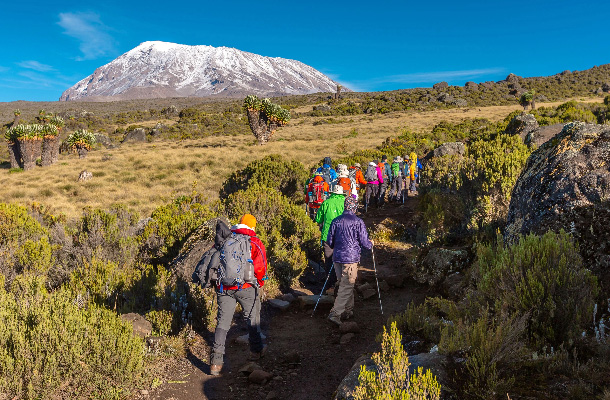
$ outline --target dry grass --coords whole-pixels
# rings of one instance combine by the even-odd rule
[[[387,137],[398,135],[403,127],[418,131],[428,130],[442,120],[457,122],[466,118],[483,117],[495,121],[502,119],[520,106],[497,106],[483,108],[453,109],[423,112],[405,112],[371,116],[361,115],[335,118],[349,122],[334,124],[312,125],[319,117],[306,117],[293,120],[287,127],[281,129],[267,146],[257,146],[253,136],[208,137],[204,139],[184,141],[162,141],[144,144],[130,144],[111,150],[103,149],[92,151],[84,161],[73,155],[62,155],[58,164],[47,168],[37,168],[29,172],[10,173],[5,169],[0,171],[1,180],[0,201],[24,204],[36,202],[50,206],[57,212],[62,212],[71,217],[77,217],[85,206],[108,208],[111,204],[121,203],[145,217],[155,208],[180,194],[189,193],[193,188],[211,198],[216,198],[219,188],[230,173],[245,166],[250,161],[275,153],[301,162],[308,167],[319,161],[325,156],[338,157],[358,149],[376,147]],[[82,183],[77,182],[78,174],[85,169],[93,173],[93,180]],[[6,161],[6,149],[2,150],[0,161]],[[354,128],[358,135],[349,135]]]

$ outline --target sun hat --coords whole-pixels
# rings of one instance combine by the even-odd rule
[[[331,193],[341,195],[345,195],[346,193],[344,191],[343,187],[339,185],[336,185],[333,189]]]
[[[360,163],[356,163],[355,162],[354,167],[361,168],[361,164]]]

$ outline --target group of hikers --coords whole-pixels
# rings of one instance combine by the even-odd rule
[[[324,254],[324,264],[327,277],[323,289],[338,282],[334,304],[327,318],[331,322],[337,325],[354,316],[354,290],[362,249],[372,252],[374,243],[370,240],[363,220],[356,215],[359,190],[365,188],[365,210],[372,200],[380,207],[384,204],[387,188],[390,187],[389,200],[400,201],[410,192],[415,193],[418,170],[421,166],[413,152],[409,157],[395,157],[391,165],[387,161],[387,157],[383,156],[381,162],[370,162],[364,174],[358,162],[349,168],[339,163],[336,171],[332,168],[331,159],[326,156],[323,166],[317,169],[307,187],[307,196],[310,215],[321,228],[321,244]],[[252,214],[244,214],[239,223],[230,228],[225,222],[219,219],[216,223],[215,245],[203,255],[193,274],[193,281],[204,287],[215,287],[218,307],[217,321],[210,361],[210,375],[219,375],[223,367],[226,338],[234,315],[236,304],[240,304],[247,322],[250,351],[249,360],[258,360],[265,355],[268,346],[262,342],[260,316],[261,307],[260,292],[267,278],[267,262],[266,249],[256,234],[257,219]],[[318,202],[318,195],[323,198]]]
[[[346,164],[338,164],[336,170],[332,168],[332,162],[330,157],[325,158],[322,166],[316,169],[305,188],[305,197],[310,217],[315,220],[317,212],[325,201],[331,198],[333,194],[344,195],[349,195],[358,200],[359,192],[364,189],[364,201],[365,213],[372,204],[383,208],[387,197],[388,201],[402,202],[411,194],[416,195],[416,183],[419,179],[419,170],[423,167],[414,152],[409,155],[396,156],[390,164],[386,155],[382,155],[381,162],[374,160],[368,163],[364,172],[360,163],[356,163],[348,168]]]

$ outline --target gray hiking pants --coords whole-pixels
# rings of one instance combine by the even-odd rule
[[[392,184],[390,194],[390,199],[397,200],[395,201],[400,201],[402,197],[403,180],[401,176],[397,177],[396,176],[392,182]]]
[[[358,268],[358,263],[352,263],[346,264],[336,263],[334,265],[337,278],[339,281],[339,288],[334,305],[330,312],[331,316],[341,317],[344,312],[352,312],[354,307],[354,286],[356,281]]]
[[[385,203],[385,199],[388,186],[388,181],[384,179],[384,183],[381,183],[379,189],[379,204],[382,205]]]
[[[260,331],[260,314],[261,306],[260,299],[257,288],[250,287],[242,290],[226,290],[217,293],[218,311],[214,342],[211,359],[211,365],[222,365],[225,352],[226,337],[231,325],[237,301],[241,305],[244,315],[248,322],[248,327],[250,350],[256,353],[260,352],[263,347]]]
[[[371,206],[371,199],[375,200],[375,202],[377,202],[377,198],[379,191],[379,186],[380,185],[376,184],[367,183],[366,187],[365,196],[365,203],[369,206]]]

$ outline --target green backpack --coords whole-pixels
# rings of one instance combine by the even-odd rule
[[[402,172],[400,166],[401,165],[397,162],[393,162],[391,166],[393,177],[398,177],[402,176]]]

